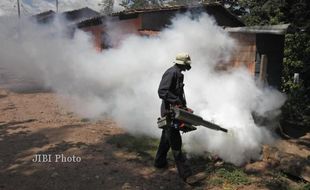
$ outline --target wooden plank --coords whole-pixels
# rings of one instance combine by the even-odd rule
[[[267,66],[268,62],[267,55],[263,54],[261,57],[260,69],[259,78],[264,84],[267,80],[266,75],[267,77]]]

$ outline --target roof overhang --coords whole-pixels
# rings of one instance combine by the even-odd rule
[[[290,25],[291,24],[283,24],[281,25],[275,25],[259,26],[255,26],[237,27],[227,27],[226,26],[225,31],[233,33],[248,33],[263,34],[267,34],[284,35],[287,31],[287,30]]]

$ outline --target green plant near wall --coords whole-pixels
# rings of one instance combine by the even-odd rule
[[[303,87],[304,81],[301,81],[301,83],[297,84],[294,83],[293,78],[294,73],[302,73],[304,69],[308,66],[310,59],[310,35],[306,33],[297,33],[293,34],[287,34],[285,37],[285,43],[284,58],[283,62],[284,66],[283,71],[283,90],[286,92],[290,92],[293,90],[297,90]]]
[[[285,40],[285,45],[283,65],[283,69],[282,88],[284,92],[288,94],[288,100],[283,108],[283,111],[285,118],[305,126],[310,126],[310,104],[309,85],[307,79],[298,81],[299,83],[294,82],[293,76],[295,72],[303,75],[305,70],[309,67],[310,57],[310,35],[306,33],[295,33],[293,34],[287,34]]]

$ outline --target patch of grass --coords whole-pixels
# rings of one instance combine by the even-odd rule
[[[300,186],[300,190],[310,190],[310,183],[306,183],[308,184],[303,184],[301,188]]]
[[[119,135],[116,135],[107,140],[108,143],[116,145],[119,148],[123,148],[128,149],[126,150],[130,152],[134,152],[138,153],[141,158],[145,159],[149,159],[150,157],[154,158],[158,147],[159,141],[159,140],[154,138],[143,136],[134,136],[127,134],[123,134]]]
[[[246,185],[251,183],[251,180],[249,178],[241,169],[237,168],[233,169],[221,168],[220,169],[216,171],[216,175],[223,179],[225,182],[230,184],[237,185]]]
[[[308,183],[304,181],[298,181],[290,179],[285,173],[278,171],[277,171],[273,170],[275,171],[270,171],[266,172],[264,177],[262,177],[261,182],[260,184],[265,186],[266,187],[271,190],[279,190],[277,189],[286,190],[310,190],[310,183]]]
[[[208,184],[212,186],[222,186],[224,183],[225,182],[224,179],[217,177],[213,177],[215,178],[210,178],[212,179],[208,180]]]
[[[90,122],[92,120],[88,118],[83,118],[82,117],[81,122],[85,123],[86,122]]]
[[[233,165],[229,164],[224,164],[221,168],[207,167],[206,172],[210,177],[207,182],[210,187],[216,187],[214,186],[220,187],[223,189],[237,189],[238,186],[247,185],[251,184],[252,182],[248,175],[243,172],[243,170]]]
[[[310,183],[299,182],[299,183],[293,185],[295,186],[292,186],[292,185],[287,188],[290,190],[310,190]]]
[[[263,182],[264,184],[268,189],[275,190],[281,189],[282,190],[291,190],[291,189],[287,180],[285,174],[284,174],[280,172],[269,172],[268,174],[272,177],[268,179],[267,179]]]

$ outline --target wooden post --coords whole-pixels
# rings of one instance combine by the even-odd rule
[[[260,70],[259,77],[260,81],[264,82],[263,83],[267,82],[267,66],[268,62],[267,55],[263,54],[261,57]]]
[[[17,4],[18,12],[18,16],[20,19],[21,14],[20,16],[20,2],[21,1],[17,0]]]
[[[56,11],[58,14],[58,0],[56,0]]]

